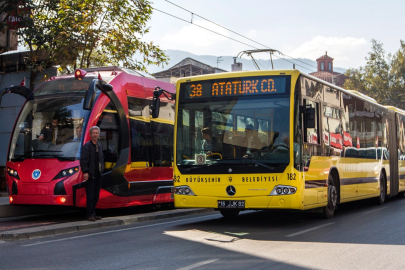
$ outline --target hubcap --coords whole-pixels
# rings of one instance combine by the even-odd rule
[[[331,207],[335,208],[337,204],[337,191],[335,186],[329,185],[329,202]]]

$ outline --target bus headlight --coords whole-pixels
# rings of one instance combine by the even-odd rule
[[[9,168],[7,168],[7,174],[12,177],[16,179],[20,180],[18,172],[16,170]]]
[[[182,195],[186,195],[195,196],[195,195],[191,189],[190,187],[186,186],[177,186],[179,187],[174,187],[173,192],[175,193],[173,194]]]
[[[53,179],[54,180],[65,177],[70,176],[78,172],[79,170],[79,166],[76,167],[65,169],[59,172]]]
[[[270,196],[283,195],[291,195],[296,193],[297,189],[298,188],[291,186],[279,185],[274,187],[270,194]]]

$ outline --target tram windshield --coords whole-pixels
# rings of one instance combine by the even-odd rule
[[[80,158],[80,149],[84,134],[84,126],[91,111],[83,110],[83,102],[86,91],[76,91],[59,94],[54,93],[46,95],[35,92],[34,97],[26,103],[16,123],[12,138],[9,155],[11,161],[21,161],[27,158],[57,158],[60,160],[74,160]]]
[[[290,147],[289,128],[290,94],[279,94],[277,95],[265,95],[250,97],[239,97],[213,98],[201,100],[180,100],[178,112],[176,153],[177,165],[181,168],[188,168],[212,165],[231,164],[235,166],[244,166],[249,165],[260,166],[264,165],[270,168],[289,163],[289,151]]]

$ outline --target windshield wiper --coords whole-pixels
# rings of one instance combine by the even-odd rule
[[[55,158],[61,161],[73,161],[76,159],[73,157],[65,157],[61,156],[47,155],[37,155],[39,156],[35,156],[35,158],[47,157],[48,158]]]
[[[32,150],[34,151],[30,151],[20,156],[16,157],[13,159],[11,160],[13,161],[24,160],[26,156],[27,157],[30,154],[37,152],[39,153],[46,152],[61,152],[63,151],[59,151],[45,150]]]
[[[219,163],[213,163],[211,164],[199,165],[195,165],[195,167],[188,168],[184,169],[184,170],[188,172],[191,171],[198,169],[209,167],[212,166],[225,165],[227,164]]]
[[[276,170],[274,169],[278,168],[283,165],[287,165],[285,164],[280,164],[275,167],[271,166],[269,166],[265,164],[259,162],[253,158],[248,158],[250,157],[245,158],[242,157],[238,158],[225,158],[222,160],[246,160],[250,162],[242,163],[243,164],[254,164],[254,165],[263,167],[272,170]]]

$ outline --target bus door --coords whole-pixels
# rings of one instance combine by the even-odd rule
[[[321,149],[319,129],[320,129],[319,115],[320,107],[320,103],[318,102],[307,99],[304,99],[303,102],[304,107],[310,107],[315,108],[315,128],[307,128],[304,120],[303,143],[303,162],[305,177],[305,188],[304,205],[309,205],[314,204],[321,203],[324,192],[320,192],[316,189],[325,185],[319,181],[319,170],[316,169],[317,165],[316,157],[321,156]],[[312,159],[316,160],[310,166]]]
[[[381,170],[381,165],[377,153],[378,142],[377,123],[381,122],[381,117],[377,115],[375,106],[369,102],[363,101],[356,101],[357,105],[360,104],[357,108],[358,120],[357,126],[359,131],[360,129],[359,136],[360,147],[358,151],[359,162],[358,167],[358,196],[365,196],[373,194],[378,194],[379,180],[379,174]]]
[[[151,126],[149,114],[149,101],[145,99],[127,96],[128,104],[129,119],[130,131],[130,147],[131,165],[127,167],[126,173],[126,177],[130,183],[130,196],[141,196],[138,200],[150,201],[152,196],[153,192],[144,192],[148,185],[144,182],[147,181],[154,180],[153,173],[153,165],[150,148],[152,147],[151,130]]]

